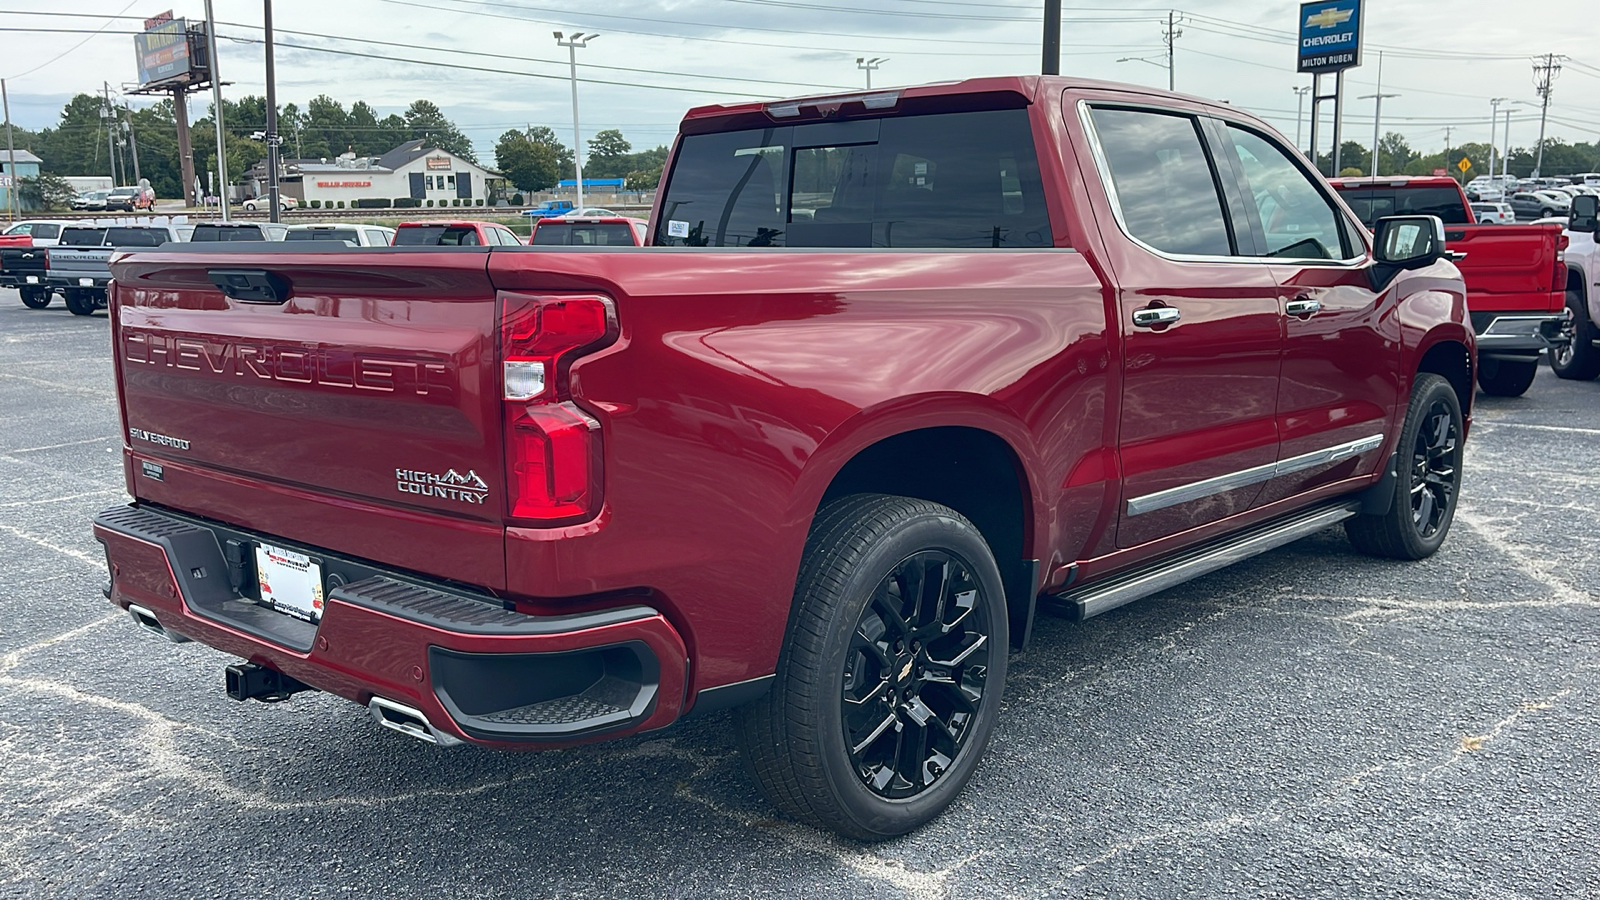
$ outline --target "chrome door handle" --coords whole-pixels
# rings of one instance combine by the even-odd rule
[[[1133,324],[1137,327],[1147,328],[1174,324],[1180,320],[1181,314],[1178,309],[1171,307],[1152,307],[1135,310],[1132,315]]]
[[[1288,301],[1285,305],[1285,310],[1288,315],[1311,315],[1321,310],[1321,302],[1315,299],[1303,297]]]

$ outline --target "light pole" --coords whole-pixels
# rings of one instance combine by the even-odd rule
[[[564,39],[563,32],[553,32],[558,44],[569,49],[570,68],[574,132],[574,153],[576,184],[576,200],[575,209],[581,210],[584,206],[583,183],[582,179],[581,142],[579,127],[578,87],[576,68],[576,49],[586,47],[587,42],[601,36],[597,34],[574,33]]]
[[[1386,94],[1382,92],[1382,66],[1383,54],[1380,50],[1378,54],[1377,79],[1377,93],[1370,95],[1361,95],[1356,99],[1375,99],[1374,128],[1374,140],[1372,145],[1371,174],[1375,178],[1378,174],[1378,166],[1381,114],[1381,104],[1383,99],[1397,97],[1401,95],[1392,93]]]
[[[1490,157],[1488,171],[1491,176],[1495,174],[1495,158],[1497,147],[1496,141],[1498,121],[1498,108],[1500,104],[1508,102],[1508,98],[1498,97],[1490,100],[1492,110],[1491,119]],[[1447,165],[1450,160],[1446,159]]]
[[[275,223],[280,222],[280,188],[279,184],[280,142],[277,127],[274,39],[272,11],[272,0],[264,0],[264,22],[266,97],[266,132],[265,139],[268,151],[269,221]]]
[[[1509,106],[1522,105],[1522,101],[1510,100],[1505,113],[1505,123],[1502,132],[1503,149],[1501,154],[1502,178],[1509,178],[1509,152],[1510,148],[1509,133],[1509,128],[1512,111]]]
[[[1296,143],[1297,148],[1303,152],[1305,148],[1301,145],[1303,113],[1303,106],[1305,95],[1311,91],[1311,86],[1294,87],[1293,89],[1297,96],[1297,120]]]
[[[1168,70],[1169,74],[1169,84],[1172,84],[1172,74],[1168,63],[1165,58],[1135,57],[1124,57],[1116,60],[1116,62],[1120,63],[1132,61],[1144,62]]]
[[[871,90],[872,71],[880,67],[882,63],[888,61],[887,58],[870,58],[858,57],[856,61],[858,69],[864,70],[866,78],[866,89]]]
[[[220,219],[225,222],[229,221],[228,192],[228,178],[224,137],[223,108],[215,23],[212,0],[205,0],[209,72],[212,83],[214,106],[214,125],[216,140],[217,160],[214,168],[217,178]]]

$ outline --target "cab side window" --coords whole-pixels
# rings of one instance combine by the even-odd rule
[[[1124,226],[1130,236],[1156,250],[1182,255],[1227,256],[1235,254],[1220,192],[1195,119],[1187,115],[1143,110],[1092,108],[1091,117]]]
[[[1353,242],[1347,241],[1340,214],[1303,169],[1296,165],[1282,148],[1259,134],[1230,124],[1227,129],[1242,169],[1249,202],[1254,203],[1265,239],[1265,255],[1274,258],[1342,260],[1352,258]]]

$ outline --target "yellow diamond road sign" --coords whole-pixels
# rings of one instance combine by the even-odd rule
[[[1463,173],[1469,170],[1472,165],[1470,159],[1464,157],[1457,163],[1457,168]]]

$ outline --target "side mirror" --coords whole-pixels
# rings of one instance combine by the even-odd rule
[[[1426,267],[1441,259],[1451,258],[1447,250],[1443,221],[1438,216],[1395,216],[1378,219],[1374,236],[1374,263],[1369,271],[1374,291],[1382,291],[1401,271]]]
[[[1600,222],[1600,197],[1588,194],[1580,194],[1572,199],[1568,228],[1569,231],[1593,233],[1597,232],[1597,222]]]

